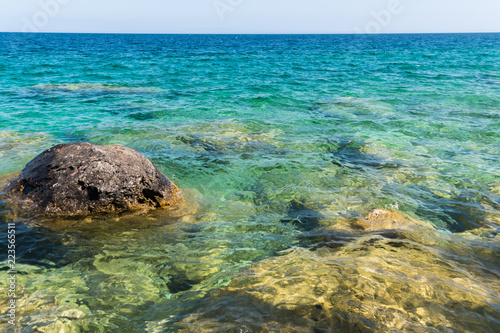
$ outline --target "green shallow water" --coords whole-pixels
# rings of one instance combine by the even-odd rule
[[[500,324],[500,239],[499,232],[500,174],[499,169],[500,35],[286,36],[34,35],[0,34],[0,179],[2,186],[31,159],[54,144],[83,141],[99,144],[122,144],[143,153],[199,206],[193,214],[175,219],[159,213],[138,216],[50,222],[18,219],[3,207],[3,222],[17,221],[18,319],[15,330],[47,332],[104,332],[124,330],[128,332],[237,332],[410,331],[463,331],[494,332]],[[360,231],[355,222],[383,207],[412,216],[411,222]],[[14,329],[2,323],[4,331]],[[8,234],[5,222],[1,233]]]

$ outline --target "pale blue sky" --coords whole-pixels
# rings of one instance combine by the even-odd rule
[[[500,0],[301,0],[120,0],[0,0],[0,31],[77,32],[167,33],[357,33],[456,32],[500,32]]]

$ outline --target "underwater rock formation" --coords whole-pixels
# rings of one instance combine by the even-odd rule
[[[471,234],[466,236],[439,232],[426,222],[396,211],[376,209],[357,222],[323,230],[325,237],[333,240],[334,246],[296,247],[280,252],[280,255],[257,262],[237,274],[227,286],[211,292],[210,296],[201,301],[198,308],[176,324],[182,332],[379,332],[497,332],[500,282],[495,270],[485,269],[488,261],[494,262],[497,255],[474,245],[478,238]],[[490,235],[491,246],[497,246],[499,237]],[[349,237],[341,244],[339,237],[341,232]]]
[[[28,210],[30,214],[49,216],[75,216],[88,215],[94,213],[116,213],[132,211],[146,211],[158,208],[175,209],[182,201],[181,190],[166,177],[143,155],[129,148],[119,145],[100,146],[87,143],[60,144],[45,151],[29,162],[19,176],[10,183],[4,190],[8,196],[21,199],[23,208]]]

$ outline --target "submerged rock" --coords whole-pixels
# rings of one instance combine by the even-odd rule
[[[198,308],[176,323],[180,332],[398,332],[469,332],[473,326],[473,332],[497,332],[499,323],[500,281],[497,274],[498,240],[491,238],[487,251],[481,248],[485,242],[476,243],[477,239],[469,240],[458,235],[439,232],[427,223],[397,211],[377,209],[355,223],[326,230],[325,235],[338,244],[334,246],[296,247],[283,251],[279,255],[255,263],[237,273],[228,285],[212,292],[198,303]],[[429,243],[428,234],[437,240],[434,245]],[[341,232],[350,237],[340,242]]]
[[[182,201],[180,189],[161,173],[146,157],[131,149],[120,145],[99,146],[88,143],[72,143],[58,145],[45,151],[29,162],[19,176],[10,183],[5,189],[9,197],[18,197],[22,199],[22,205],[29,209],[29,214],[51,216],[71,216],[88,215],[94,213],[116,213],[130,211],[146,211],[158,208],[176,209]]]

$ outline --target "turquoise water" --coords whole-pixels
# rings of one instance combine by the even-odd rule
[[[2,186],[36,155],[55,144],[83,141],[99,144],[121,144],[140,151],[185,192],[196,211],[177,219],[158,213],[144,216],[52,222],[18,220],[19,320],[16,327],[45,332],[71,331],[80,332],[124,330],[128,332],[199,331],[233,332],[342,330],[347,331],[494,331],[500,324],[500,163],[500,34],[426,35],[282,35],[136,35],[0,34],[0,174]],[[380,208],[395,210],[427,225],[394,235],[375,232],[359,233],[352,224]],[[343,301],[324,301],[336,283],[344,287],[345,304],[360,301],[358,308],[342,308]],[[314,293],[310,289],[327,270],[325,289],[308,302],[289,301],[298,295],[305,299]],[[294,274],[281,269],[290,264],[307,282],[297,291]],[[382,296],[368,298],[370,291],[384,289],[393,301],[378,303]],[[271,300],[265,286],[283,283]],[[5,209],[2,220],[17,219]],[[360,249],[368,249],[362,260],[358,258]],[[416,287],[425,280],[426,292]],[[349,284],[362,275],[367,280]],[[411,274],[416,270],[423,272],[419,278]],[[365,289],[364,299],[356,294]],[[345,257],[359,261],[347,263]]]

